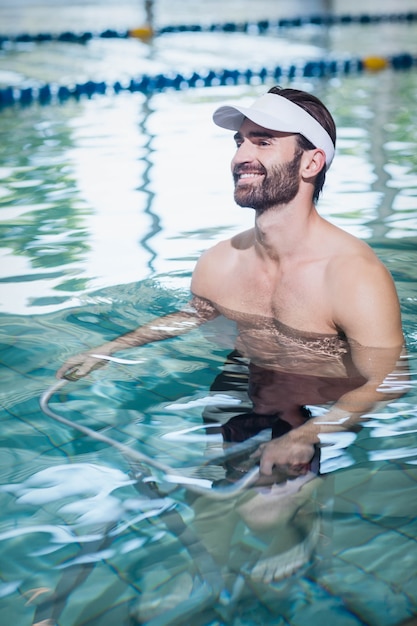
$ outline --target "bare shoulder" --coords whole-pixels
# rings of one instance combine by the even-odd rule
[[[393,278],[387,268],[368,244],[346,233],[337,236],[338,247],[331,256],[327,269],[327,282],[333,307],[333,314],[336,324],[345,331],[347,335],[366,345],[366,341],[373,341],[375,345],[392,344],[402,340],[401,318],[399,301]]]
[[[254,243],[254,229],[250,229],[239,233],[228,239],[221,241],[203,253],[197,263],[205,263],[208,261],[212,262],[218,260],[224,260],[225,258],[232,259],[235,253],[249,249]]]
[[[237,261],[239,254],[243,252],[253,244],[253,229],[251,229],[229,238],[218,243],[204,252],[200,257],[195,267],[192,278],[191,289],[193,293],[209,299],[213,298],[213,290],[218,291],[219,281],[219,277],[224,277]]]
[[[232,239],[227,239],[216,244],[202,253],[197,262],[193,274],[193,281],[201,277],[216,271],[217,267],[223,263],[228,259],[233,249],[232,246]]]
[[[381,288],[385,285],[393,285],[392,277],[386,267],[373,250],[366,242],[355,237],[343,231],[339,231],[339,236],[335,239],[335,243],[328,267],[330,283],[339,286],[342,278],[345,287],[355,285],[355,290],[361,285],[366,285],[370,283],[377,288]]]

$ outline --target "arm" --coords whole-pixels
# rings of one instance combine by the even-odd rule
[[[217,310],[209,302],[195,296],[190,302],[190,306],[187,310],[175,312],[151,321],[138,328],[102,345],[70,357],[57,372],[57,378],[79,379],[93,370],[104,365],[107,361],[94,358],[93,353],[108,356],[123,349],[142,346],[154,342],[182,335],[210,320],[215,318],[218,314]]]
[[[215,299],[215,291],[209,286],[218,284],[218,279],[220,275],[218,245],[203,254],[198,261],[194,270],[192,279],[191,290],[194,295],[187,310],[175,312],[154,320],[130,332],[102,345],[74,356],[67,360],[57,372],[57,378],[77,379],[86,375],[91,371],[106,364],[106,361],[95,358],[93,354],[99,354],[109,356],[115,352],[129,348],[142,346],[153,342],[175,337],[184,334],[219,315],[218,311],[212,303]]]
[[[408,379],[405,358],[401,363],[401,358],[405,356],[399,302],[391,276],[381,264],[373,262],[369,264],[359,263],[359,268],[351,265],[348,272],[339,273],[339,279],[331,294],[334,305],[335,326],[344,330],[349,342],[353,364],[365,380],[364,384],[340,397],[324,416],[311,419],[303,425],[279,439],[275,439],[264,446],[261,459],[261,471],[269,476],[274,465],[299,468],[310,461],[314,452],[314,445],[320,443],[320,434],[351,430],[368,414],[383,403],[399,397],[406,391]],[[356,279],[361,276],[360,282]]]

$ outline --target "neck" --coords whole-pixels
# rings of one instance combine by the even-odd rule
[[[285,206],[275,207],[255,216],[255,248],[260,255],[275,261],[300,255],[306,247],[312,228],[320,218],[313,203],[303,205],[296,203],[291,203]]]

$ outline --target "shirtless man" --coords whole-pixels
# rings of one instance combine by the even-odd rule
[[[235,320],[239,332],[236,348],[251,364],[249,383],[255,412],[260,415],[278,412],[291,427],[290,431],[260,446],[260,472],[269,477],[275,468],[297,476],[305,471],[323,434],[351,429],[380,403],[401,395],[401,376],[397,366],[404,347],[399,303],[392,277],[367,244],[326,221],[316,210],[315,204],[334,155],[335,125],[330,113],[316,97],[301,91],[274,87],[247,109],[236,105],[220,107],[214,114],[214,122],[235,132],[236,152],[232,162],[236,203],[255,210],[255,227],[214,246],[201,256],[194,271],[191,287],[193,298],[189,309],[162,317],[99,347],[71,358],[57,372],[58,377],[82,377],[101,364],[92,354],[110,355],[120,350],[180,335],[219,315]],[[305,420],[297,410],[301,405],[333,401],[326,415]],[[261,383],[265,372],[269,373],[268,381]]]

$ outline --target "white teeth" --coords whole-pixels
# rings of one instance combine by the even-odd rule
[[[253,173],[242,173],[241,175],[240,173],[240,178],[246,178],[259,176],[261,174]]]

